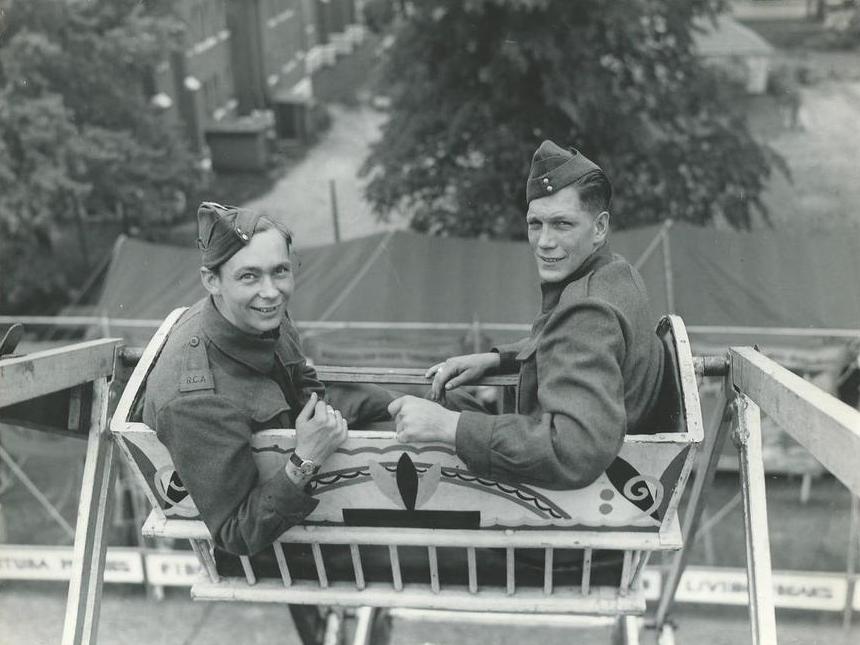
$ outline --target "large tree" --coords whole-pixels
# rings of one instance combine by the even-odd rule
[[[63,266],[73,255],[63,252],[69,241],[86,249],[90,221],[115,218],[142,225],[174,217],[185,196],[199,185],[201,175],[199,165],[182,138],[150,104],[145,80],[169,48],[177,46],[182,26],[167,14],[165,1],[143,3],[138,0],[6,0],[0,3],[0,263],[0,311],[48,309],[70,289],[77,267]],[[67,235],[77,227],[80,235]]]
[[[387,52],[382,77],[391,101],[390,116],[363,169],[371,177],[365,194],[383,218],[389,212],[404,212],[416,230],[468,236],[524,237],[525,186],[531,154],[544,137],[575,147],[602,165],[614,181],[613,222],[623,228],[670,218],[702,223],[720,220],[738,227],[750,226],[757,212],[765,214],[759,197],[777,155],[753,140],[738,104],[740,89],[700,60],[693,48],[694,21],[713,16],[723,7],[720,0],[425,0],[409,4]]]

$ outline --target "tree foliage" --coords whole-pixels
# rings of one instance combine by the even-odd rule
[[[749,227],[757,212],[767,217],[759,197],[772,165],[781,159],[752,138],[738,105],[739,89],[714,69],[705,66],[693,50],[694,21],[717,15],[721,0],[426,0],[412,4],[397,30],[382,73],[391,101],[390,118],[363,168],[370,179],[365,194],[382,217],[393,210],[407,213],[415,230],[467,236],[524,237],[525,183],[532,153],[545,137],[579,149],[606,169],[614,185],[613,222],[622,229],[669,218],[701,223],[724,221],[736,227]]]
[[[68,272],[50,263],[60,241],[58,231],[74,223],[123,217],[132,223],[140,224],[173,218],[184,197],[198,186],[202,175],[182,136],[172,130],[149,103],[145,80],[170,47],[175,47],[182,28],[168,13],[166,4],[143,3],[138,0],[7,0],[0,8],[0,250],[3,265],[0,271],[0,306],[6,310],[39,307],[68,288]]]

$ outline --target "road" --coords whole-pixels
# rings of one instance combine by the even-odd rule
[[[860,81],[824,81],[801,89],[802,100],[798,128],[784,130],[769,142],[785,159],[791,169],[792,183],[776,174],[765,195],[765,202],[769,207],[776,223],[818,227],[833,227],[860,223],[860,173],[858,169],[857,152],[860,148]]]
[[[330,181],[335,183],[339,225],[341,239],[349,239],[404,226],[403,222],[379,223],[362,194],[364,181],[356,176],[369,151],[371,143],[377,139],[385,117],[384,113],[364,105],[353,107],[332,104],[329,108],[332,119],[331,127],[317,144],[308,150],[307,155],[281,178],[269,192],[245,205],[250,208],[261,210],[286,223],[294,233],[297,245],[303,247],[325,244],[335,241],[330,192]]]

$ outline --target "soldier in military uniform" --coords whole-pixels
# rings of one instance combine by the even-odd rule
[[[209,295],[187,310],[173,328],[147,381],[143,418],[169,450],[177,472],[213,537],[219,570],[227,574],[242,570],[230,555],[254,555],[270,545],[282,532],[303,520],[319,502],[305,491],[310,479],[347,436],[348,424],[389,419],[386,407],[393,397],[387,390],[373,386],[355,386],[326,401],[326,390],[302,354],[298,334],[285,309],[295,285],[290,232],[256,212],[205,202],[198,210],[199,240],[202,256],[201,279]],[[293,427],[296,431],[296,448],[286,466],[269,479],[262,480],[251,455],[250,440],[253,433],[275,427]],[[317,608],[291,607],[297,628],[306,644],[318,640]]]
[[[495,415],[446,408],[434,402],[408,396],[395,400],[388,409],[396,419],[398,437],[405,442],[435,440],[454,445],[460,458],[478,475],[558,489],[586,487],[604,471],[620,451],[625,433],[645,431],[657,407],[664,368],[664,351],[659,341],[641,276],[625,259],[611,252],[608,245],[611,187],[603,170],[579,152],[545,140],[534,154],[526,186],[528,238],[537,264],[543,301],[528,338],[486,353],[458,356],[428,368],[426,376],[432,379],[433,397],[440,401],[453,388],[478,380],[483,374],[520,372],[516,413]]]

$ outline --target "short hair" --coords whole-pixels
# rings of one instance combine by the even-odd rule
[[[605,173],[601,170],[595,170],[588,173],[571,184],[576,188],[578,193],[581,204],[594,216],[598,215],[601,212],[609,210],[612,196],[612,188],[609,180]]]
[[[265,215],[261,215],[254,229],[254,234],[274,229],[280,232],[284,238],[287,244],[288,250],[291,250],[293,240],[292,233],[288,227],[277,221],[271,219]]]

